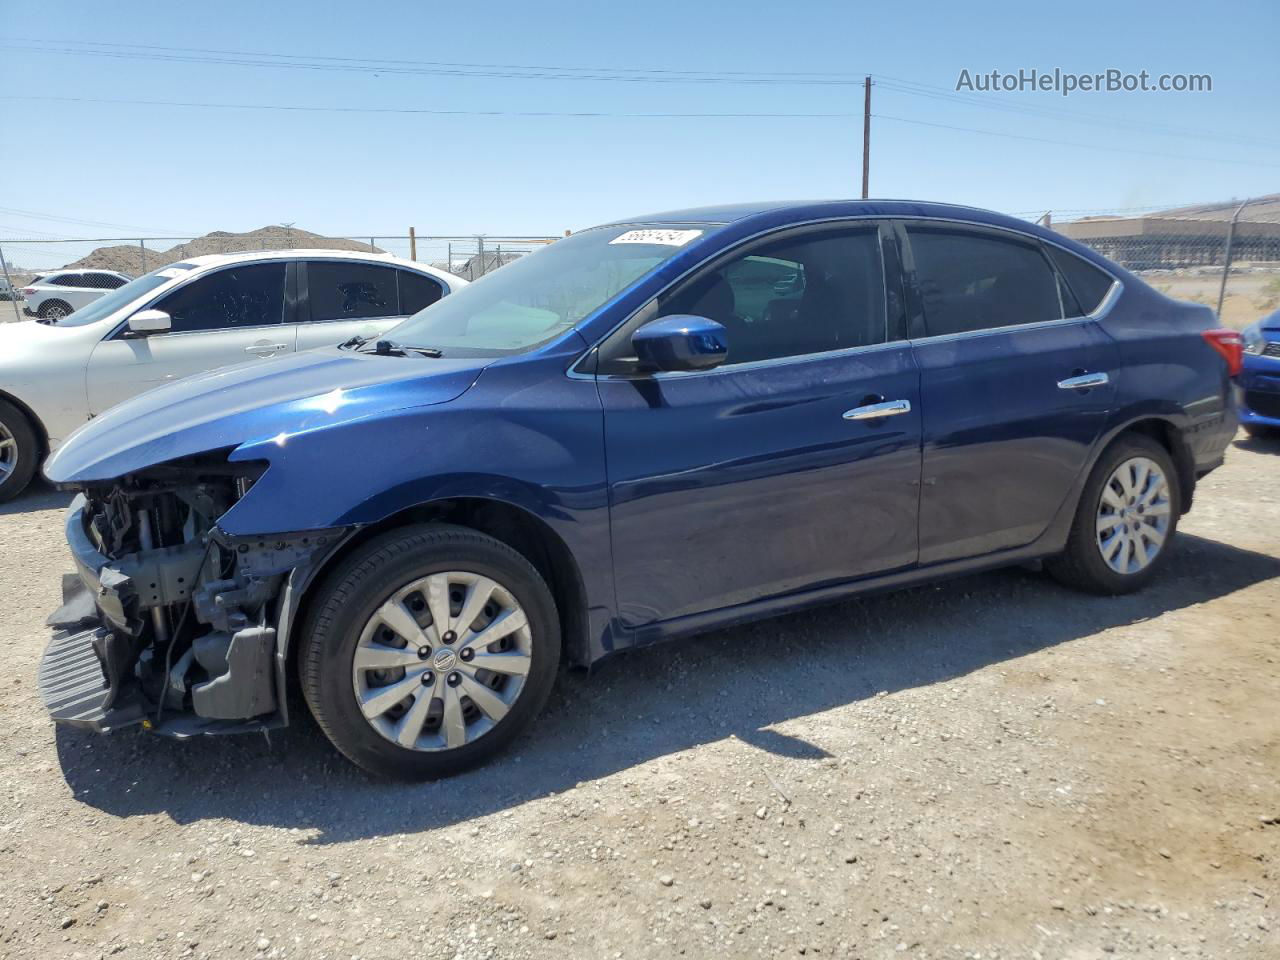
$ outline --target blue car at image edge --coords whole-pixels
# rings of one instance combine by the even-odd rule
[[[1239,415],[1245,429],[1251,436],[1264,437],[1273,434],[1280,437],[1280,310],[1277,310],[1243,331],[1244,350],[1243,367],[1239,380]]]
[[[1235,394],[1245,344],[1205,307],[1174,301],[1078,243],[1020,220],[971,208],[910,201],[826,201],[696,209],[618,221],[561,239],[421,311],[377,341],[363,340],[208,373],[142,394],[82,426],[45,464],[51,482],[77,492],[65,522],[74,564],[40,669],[40,692],[54,720],[101,731],[137,725],[172,736],[272,729],[288,722],[286,690],[296,683],[323,732],[353,762],[388,777],[435,778],[480,763],[529,726],[547,699],[560,662],[586,666],[621,650],[872,591],[1039,559],[1059,581],[1104,595],[1138,590],[1160,571],[1201,476],[1219,465],[1238,425]],[[1275,373],[1266,350],[1247,356],[1250,390]]]

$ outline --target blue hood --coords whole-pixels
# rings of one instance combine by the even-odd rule
[[[55,484],[77,484],[110,480],[161,463],[209,451],[296,434],[387,412],[448,402],[468,390],[490,359],[435,359],[418,356],[398,357],[356,353],[330,348],[222,368],[154,389],[113,408],[76,430],[45,463],[44,474]]]

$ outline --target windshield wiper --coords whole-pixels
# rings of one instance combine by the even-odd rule
[[[373,351],[362,350],[358,352],[367,353],[371,352],[376,355],[385,356],[406,356],[412,353],[431,358],[440,358],[444,355],[440,349],[432,347],[423,347],[403,345],[386,339],[377,341]]]
[[[346,341],[338,345],[338,349],[345,349],[358,348],[373,338],[373,335],[365,336],[359,336],[357,335],[350,338]]]

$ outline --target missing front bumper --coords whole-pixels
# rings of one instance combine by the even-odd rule
[[[55,722],[101,732],[105,732],[142,723],[145,717],[144,706],[132,697],[118,697],[121,691],[107,681],[99,655],[95,649],[95,640],[99,645],[111,636],[110,631],[98,627],[74,631],[58,631],[44,652],[38,671],[38,688],[47,710]]]

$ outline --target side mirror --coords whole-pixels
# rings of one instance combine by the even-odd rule
[[[145,337],[155,333],[167,332],[172,328],[171,316],[165,311],[154,309],[145,309],[132,315],[127,322],[129,332],[136,336]]]
[[[689,371],[710,369],[724,362],[728,353],[726,330],[720,323],[704,317],[689,315],[672,315],[654,321],[640,328],[632,335],[631,342],[641,367],[663,371]]]

